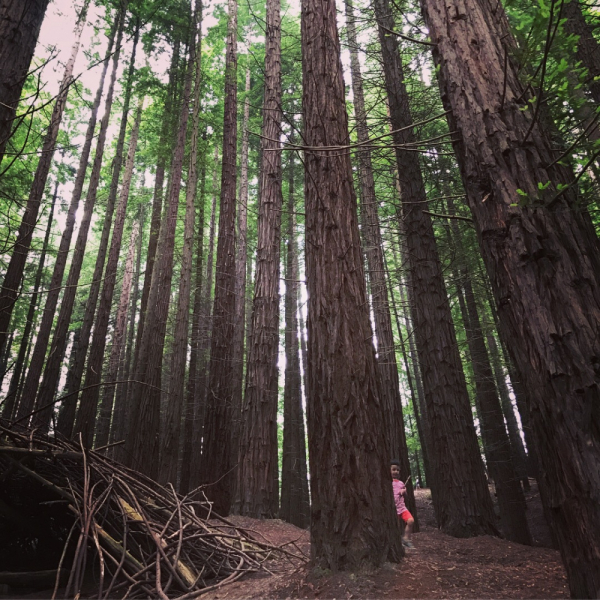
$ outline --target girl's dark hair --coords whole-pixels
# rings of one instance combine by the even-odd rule
[[[390,467],[391,465],[395,465],[399,467],[401,466],[400,463],[401,462],[397,459],[392,459],[390,463]]]

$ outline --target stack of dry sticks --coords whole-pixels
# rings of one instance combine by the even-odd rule
[[[100,598],[145,598],[149,597],[191,599],[250,573],[278,569],[283,562],[301,563],[306,559],[293,543],[278,547],[267,544],[212,512],[210,504],[199,489],[184,497],[144,476],[108,458],[98,451],[90,451],[71,441],[59,440],[24,428],[19,431],[0,425],[0,475],[7,486],[16,478],[29,478],[50,491],[73,514],[73,524],[67,537],[57,570],[53,597],[77,597],[93,575],[94,595]]]

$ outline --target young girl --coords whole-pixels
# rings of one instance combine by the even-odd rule
[[[404,521],[406,528],[402,540],[403,545],[407,548],[411,549],[415,548],[410,539],[411,536],[414,519],[406,507],[405,503],[406,487],[404,483],[399,479],[400,475],[400,464],[398,460],[391,460],[391,474],[393,482],[393,491],[398,517]]]

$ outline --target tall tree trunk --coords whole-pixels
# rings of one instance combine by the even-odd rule
[[[410,479],[410,466],[405,434],[393,332],[385,278],[385,268],[383,256],[383,246],[378,213],[378,209],[370,150],[366,148],[358,152],[359,179],[361,188],[360,205],[364,221],[363,232],[371,292],[377,347],[379,374],[381,379],[381,398],[385,413],[385,425],[392,457],[397,457],[400,462],[400,479],[406,482],[407,492],[407,507],[415,519],[414,531],[418,531],[418,524],[412,479]],[[345,0],[347,30],[350,52],[352,84],[357,130],[358,143],[364,145],[368,144],[369,135],[358,53],[354,12],[351,0]]]
[[[403,215],[414,300],[414,325],[430,426],[431,456],[433,479],[434,504],[438,525],[444,532],[457,537],[466,537],[483,534],[496,534],[495,517],[477,441],[466,384],[457,345],[455,332],[430,216],[425,213],[427,199],[417,153],[401,149],[407,144],[414,144],[416,140],[403,75],[403,68],[395,36],[389,34],[395,27],[388,0],[375,0],[374,7],[378,24],[393,135],[403,207]],[[461,461],[453,460],[454,456],[461,456]]]
[[[0,294],[0,354],[4,351],[12,312],[17,299],[22,282],[24,270],[37,220],[40,207],[53,157],[60,126],[67,99],[69,89],[72,82],[74,65],[80,47],[81,35],[85,24],[90,0],[85,0],[74,31],[75,39],[70,56],[66,64],[62,80],[34,177],[24,214],[18,231],[16,240],[11,258],[5,274]]]
[[[285,350],[286,360],[284,394],[284,414],[282,460],[281,499],[279,517],[284,520],[302,528],[308,527],[310,520],[310,507],[308,493],[304,419],[302,401],[298,330],[298,316],[299,268],[295,226],[294,199],[294,154],[290,152],[289,173],[287,250],[285,277],[286,286],[285,305]]]
[[[70,394],[65,401],[65,405],[59,416],[57,428],[65,436],[70,438],[76,414],[77,393],[80,388],[84,373],[85,363],[99,295],[111,231],[115,205],[119,188],[119,181],[123,159],[123,154],[135,68],[135,60],[140,28],[139,18],[135,25],[132,54],[130,60],[125,89],[119,134],[116,146],[116,152],[111,167],[112,175],[98,251],[91,283],[82,321],[80,337],[80,346],[74,360],[74,364],[67,381],[66,390]]]
[[[130,465],[151,477],[156,479],[159,474],[160,387],[165,335],[170,303],[176,226],[188,119],[197,29],[197,25],[194,18],[190,33],[190,55],[187,62],[184,87],[179,116],[177,140],[171,166],[171,182],[166,216],[161,225],[160,244],[158,251],[158,259],[154,267],[148,300],[148,312],[146,316],[146,324],[141,337],[136,379],[140,382],[134,383],[131,396],[132,408],[132,419],[127,437],[126,449],[130,458]]]
[[[211,303],[213,280],[214,245],[216,229],[217,188],[218,174],[218,147],[215,147],[212,188],[213,192],[209,230],[209,239],[206,272],[203,282],[201,293],[201,302],[200,317],[202,328],[199,332],[198,353],[198,373],[195,394],[195,423],[192,434],[192,447],[198,453],[202,448],[203,431],[206,412],[206,399],[207,393],[206,389],[208,358],[212,325]],[[190,489],[194,489],[200,485],[203,469],[202,460],[195,460],[190,463]]]
[[[126,330],[126,321],[133,276],[133,262],[140,222],[136,220],[133,226],[125,265],[119,302],[117,310],[107,373],[105,379],[107,385],[103,388],[101,405],[96,425],[96,433],[94,443],[95,448],[102,448],[108,443],[115,390],[115,386],[110,383],[117,381],[120,359],[122,353]],[[90,365],[92,362],[95,348],[93,340],[90,355]],[[86,390],[82,395],[82,406],[86,399],[87,392],[93,390]],[[90,443],[91,435],[81,435]],[[99,313],[103,308],[104,292],[99,309]],[[107,272],[110,266],[110,258],[107,267]],[[84,424],[83,431],[87,429]],[[126,171],[125,178],[129,175]]]
[[[153,204],[150,229],[146,259],[146,265],[143,288],[141,297],[140,314],[136,337],[133,374],[138,372],[139,354],[143,332],[146,320],[148,301],[154,268],[161,224],[163,208],[163,193],[166,159],[167,154],[163,151],[170,148],[171,118],[164,118],[162,125],[159,147],[163,150],[159,155],[156,170]],[[169,116],[174,112],[173,105],[177,84],[177,72],[179,65],[179,42],[176,42],[169,71],[169,80],[167,90],[167,96],[164,109],[164,114]]]
[[[273,517],[277,515],[279,507],[278,482],[278,448],[277,425],[278,393],[279,295],[282,193],[281,153],[279,140],[281,133],[281,31],[280,0],[267,0],[266,29],[265,80],[261,148],[261,190],[258,221],[257,260],[252,316],[253,339],[248,354],[245,394],[241,419],[238,477],[239,513],[257,518]]]
[[[333,0],[302,0],[303,106],[305,133],[306,264],[309,309],[307,413],[312,502],[311,513],[311,555],[316,564],[334,570],[356,569],[364,565],[378,566],[388,559],[399,560],[403,554],[391,491],[389,446],[385,437],[384,411],[379,388],[379,379],[370,323],[349,154],[337,149],[349,145],[348,125],[335,4]],[[336,150],[324,150],[333,145]]]
[[[510,397],[509,391],[507,386],[498,348],[495,337],[488,326],[486,333],[487,346],[490,354],[491,363],[493,368],[496,385],[501,400],[501,404],[509,435],[513,461],[517,475],[522,482],[524,491],[529,491],[530,487],[527,470],[527,457]]]
[[[200,199],[198,215],[197,232],[196,270],[195,274],[193,314],[192,322],[190,358],[186,394],[186,411],[184,423],[184,436],[181,465],[181,472],[179,490],[180,494],[186,494],[191,490],[190,485],[194,452],[200,453],[202,448],[194,446],[197,430],[200,426],[200,417],[201,409],[199,399],[198,375],[200,371],[200,345],[203,298],[202,294],[204,282],[203,271],[205,210],[204,206],[207,158],[204,149],[201,159],[201,172]],[[207,139],[204,133],[203,138]]]
[[[27,76],[49,0],[31,0],[27,2],[16,2],[12,0],[0,0],[0,163],[2,163],[6,145],[14,128],[16,111]]]
[[[249,94],[251,81],[249,63],[246,70],[244,109],[242,132],[240,185],[239,209],[237,216],[236,259],[236,284],[235,297],[236,301],[234,331],[234,341],[233,374],[234,384],[232,405],[233,409],[233,421],[231,451],[233,464],[238,464],[239,438],[241,429],[242,401],[244,373],[244,351],[246,316],[246,282],[247,260],[247,231],[248,185],[249,124],[250,102]],[[236,488],[234,495],[236,499],[233,509],[234,513],[239,514],[240,504]],[[238,467],[235,480],[239,479],[240,467]]]
[[[214,502],[214,510],[219,514],[228,515],[231,504],[231,461],[230,450],[233,383],[231,375],[233,367],[233,323],[235,311],[235,229],[237,174],[236,164],[237,146],[237,0],[228,0],[228,29],[226,47],[225,94],[219,227],[210,359],[208,393],[207,397],[201,482],[210,486],[206,490],[207,497]]]
[[[134,166],[144,99],[140,97],[129,142],[129,146],[122,186],[116,212],[115,220],[98,309],[96,317],[84,384],[74,428],[74,435],[81,434],[81,440],[85,447],[90,448],[93,442],[94,429],[96,424],[96,411],[100,390],[99,385],[101,380],[107,333],[117,275],[117,270]],[[115,375],[120,355],[120,349],[114,358]],[[115,328],[115,339],[120,347],[121,343]],[[124,324],[122,324],[119,336],[123,335]],[[108,426],[102,432],[108,434]],[[112,406],[112,392],[109,399]]]
[[[425,477],[428,478],[430,470],[428,450],[428,443],[427,435],[421,408],[423,400],[420,396],[420,387],[417,381],[417,371],[415,367],[414,379],[409,362],[409,354],[407,351],[395,298],[390,273],[385,255],[383,253],[385,273],[385,279],[389,287],[388,291],[391,304],[393,310],[404,363],[405,370],[411,396],[411,400],[419,437],[423,459]],[[426,487],[426,480],[419,475],[419,480],[422,487]]]
[[[46,297],[41,324],[38,330],[31,363],[27,376],[24,391],[33,399],[37,393],[47,349],[53,328],[55,315],[68,258],[76,220],[76,214],[80,203],[93,139],[97,120],[97,114],[101,101],[106,73],[109,65],[115,34],[118,26],[117,48],[120,47],[124,27],[123,14],[116,14],[99,84],[94,101],[76,176],[70,205],[68,210],[48,292]],[[54,359],[57,366],[57,377],[51,393],[54,394],[58,380],[62,356]],[[118,60],[114,60],[112,75],[114,79],[118,65]],[[119,49],[116,54],[118,58]]]
[[[469,347],[478,403],[478,413],[482,431],[485,435],[486,457],[489,469],[494,479],[503,533],[508,539],[522,544],[531,545],[531,537],[525,513],[525,501],[511,456],[511,444],[505,427],[503,414],[490,360],[485,344],[485,340],[466,256],[457,219],[448,219],[448,233],[457,255],[461,275],[466,314],[465,328]],[[448,195],[448,214],[455,215],[456,211],[452,197]]]
[[[449,114],[450,129],[461,136],[455,147],[483,255],[497,301],[501,330],[526,386],[539,457],[542,500],[550,511],[573,597],[600,596],[600,470],[600,392],[598,323],[600,319],[600,305],[598,241],[587,214],[579,207],[572,171],[556,163],[548,133],[534,120],[536,112],[520,110],[527,101],[510,56],[513,42],[501,4],[460,0],[459,4],[422,0],[422,8],[435,50],[443,99]],[[530,202],[523,207],[518,191],[528,195]]]
[[[17,396],[22,374],[25,366],[26,353],[31,341],[31,332],[34,324],[38,294],[43,275],[45,260],[48,248],[59,185],[59,181],[56,180],[49,213],[45,236],[36,274],[25,325],[22,335],[15,366],[7,394],[4,400],[4,405],[2,415],[3,418],[10,420],[15,412],[15,407]]]
[[[110,431],[110,443],[112,443],[123,440],[125,429],[126,408],[129,396],[128,389],[130,389],[129,380],[131,375],[134,335],[137,311],[137,307],[141,261],[143,242],[143,232],[145,221],[145,212],[143,204],[140,210],[138,243],[135,275],[133,285],[133,295],[129,317],[128,338],[124,369],[124,377],[125,383],[119,384],[116,389],[116,394],[115,405],[113,413],[113,420]],[[114,447],[112,455],[115,460],[124,461],[124,449],[122,444]]]
[[[193,113],[188,177],[186,191],[186,208],[184,226],[183,246],[180,262],[180,277],[178,301],[173,337],[171,361],[169,395],[164,426],[164,434],[161,440],[158,482],[164,484],[171,482],[175,487],[177,483],[178,462],[180,443],[180,434],[184,403],[185,375],[188,349],[190,301],[192,273],[195,214],[195,205],[197,193],[197,172],[200,110],[201,70],[201,41],[202,7],[200,0],[196,0],[195,9],[195,27],[198,32],[198,40],[192,39],[190,53],[190,71],[194,73],[195,78],[193,102]]]
[[[124,21],[124,12],[121,16],[116,50],[113,57],[113,65],[106,100],[106,107],[99,131],[95,156],[83,213],[59,312],[58,322],[53,330],[53,322],[56,304],[50,306],[51,312],[46,309],[23,390],[23,398],[19,410],[20,419],[31,410],[34,402],[38,408],[47,407],[43,412],[46,417],[46,428],[49,423],[52,412],[51,404],[59,381],[61,364],[67,342],[70,321],[76,296],[78,283],[85,252],[85,248],[100,179],[103,152],[107,133],[117,71]],[[55,285],[60,286],[72,234],[72,228],[67,240],[61,240],[61,250],[65,254],[56,258],[62,262],[62,271],[56,274]],[[74,226],[75,212],[78,201],[77,195],[81,195],[81,188],[77,187],[74,192],[70,227]],[[51,332],[53,337],[45,367],[44,359]],[[85,167],[82,163],[78,183],[83,184],[85,176]],[[43,420],[38,412],[36,419],[38,426],[43,424]],[[39,381],[43,370],[43,378]]]

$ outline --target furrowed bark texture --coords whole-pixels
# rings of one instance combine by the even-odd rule
[[[310,507],[308,491],[304,420],[302,400],[298,329],[299,268],[295,226],[294,203],[294,156],[292,152],[289,167],[287,250],[285,277],[286,284],[285,307],[285,347],[286,359],[284,393],[284,413],[282,459],[281,501],[279,517],[284,520],[302,528],[308,527],[310,520]]]
[[[207,497],[213,502],[216,513],[228,515],[231,504],[231,459],[229,446],[231,437],[233,380],[231,374],[234,367],[232,363],[235,308],[235,231],[237,172],[236,166],[237,146],[237,7],[236,0],[228,0],[228,29],[226,49],[225,94],[220,209],[212,332],[208,391],[206,405],[206,420],[204,426],[204,445],[201,482],[210,485],[206,490]]]
[[[277,437],[279,312],[279,292],[282,192],[281,156],[279,138],[281,134],[281,97],[281,29],[280,0],[267,0],[266,29],[265,79],[261,149],[262,160],[257,241],[257,257],[252,315],[253,343],[248,349],[248,356],[245,394],[241,418],[238,489],[240,514],[260,518],[277,516],[279,506],[278,483],[278,441]]]
[[[138,375],[140,383],[134,383],[131,402],[133,407],[126,448],[130,457],[132,467],[155,479],[159,477],[159,466],[160,388],[164,346],[171,294],[175,237],[188,120],[193,68],[196,29],[194,25],[190,37],[191,49],[185,72],[184,87],[179,115],[177,139],[171,165],[171,181],[167,209],[164,220],[162,221],[158,257],[153,273],[148,300],[148,310],[146,323],[140,344]]]
[[[19,126],[19,119],[15,119],[16,111],[33,56],[43,19],[45,15],[49,0],[30,0],[26,2],[16,2],[12,0],[1,0],[0,5],[0,164],[4,155],[5,148],[15,125]]]
[[[391,456],[400,460],[400,479],[407,482],[407,507],[415,519],[414,531],[418,531],[418,523],[412,478],[410,479],[410,466],[405,434],[395,349],[385,276],[385,267],[383,257],[383,244],[381,235],[370,150],[365,149],[358,152],[359,177],[361,189],[360,199],[361,211],[364,220],[363,237],[365,245],[377,343],[378,367],[381,380],[381,397],[385,413],[386,434],[389,440]],[[358,56],[354,11],[350,0],[345,0],[347,31],[350,50],[352,85],[357,128],[357,136],[359,144],[368,144],[369,136],[362,81]]]
[[[184,236],[180,262],[180,275],[178,300],[173,337],[171,361],[171,381],[160,451],[159,480],[163,485],[169,482],[176,486],[177,482],[178,462],[180,443],[180,435],[184,404],[185,377],[188,349],[190,295],[191,291],[197,174],[198,142],[200,110],[201,42],[201,25],[202,21],[201,2],[196,0],[194,16],[194,27],[199,33],[197,43],[195,34],[191,40],[190,63],[190,76],[195,75],[193,103],[192,131],[190,141],[190,149],[189,167],[186,191],[186,206],[184,222]]]
[[[308,370],[307,394],[308,432],[312,503],[311,510],[311,555],[316,564],[335,571],[356,569],[365,565],[379,566],[386,560],[398,561],[403,555],[391,490],[389,467],[389,446],[385,437],[384,408],[381,401],[378,372],[370,324],[349,153],[316,149],[305,152],[306,244],[306,266],[308,297]],[[303,106],[306,145],[310,148],[349,145],[347,114],[334,0],[302,0]]]
[[[101,380],[108,327],[117,275],[117,270],[133,172],[142,112],[143,97],[139,102],[129,142],[129,146],[122,186],[117,207],[110,248],[96,317],[84,384],[74,430],[75,435],[81,434],[82,443],[88,448],[92,447],[96,418],[96,412],[100,389],[98,385]],[[120,348],[125,323],[121,323],[119,333],[115,327],[115,341]],[[98,430],[108,433],[108,423],[103,423]],[[114,360],[115,375],[120,353],[120,349]],[[112,392],[109,400],[112,408]],[[107,419],[110,423],[110,410]]]
[[[423,12],[435,48],[434,56],[439,66],[440,86],[446,107],[451,110],[450,129],[460,133],[461,141],[455,145],[482,252],[497,300],[501,331],[522,374],[529,400],[530,415],[539,453],[542,500],[550,513],[574,598],[600,596],[600,469],[600,340],[598,333],[600,306],[598,242],[586,212],[578,206],[575,190],[570,188],[560,194],[556,186],[572,183],[573,175],[567,168],[552,164],[554,158],[548,136],[539,124],[533,124],[531,112],[519,110],[527,101],[510,58],[505,69],[505,44],[512,44],[501,5],[463,0],[445,3],[438,0],[422,0]],[[529,196],[528,207],[519,203],[519,189]],[[537,184],[550,182],[546,189],[540,191]]]
[[[446,533],[458,537],[497,533],[493,508],[481,459],[466,385],[431,219],[424,211],[428,205],[417,152],[402,151],[401,145],[416,143],[402,66],[395,36],[388,34],[395,29],[388,0],[375,0],[374,7],[378,23],[383,62],[396,154],[407,250],[413,289],[414,325],[430,428],[431,462],[434,472],[433,486],[434,504],[438,526]]]
[[[53,156],[63,114],[66,105],[68,93],[71,84],[75,61],[79,50],[81,36],[86,20],[90,0],[86,0],[80,13],[75,29],[75,41],[72,47],[70,56],[66,64],[61,84],[36,170],[23,217],[17,235],[12,255],[5,274],[0,294],[0,355],[4,351],[12,313],[22,283],[24,268],[26,263],[42,200]],[[33,398],[27,405],[32,406]]]

